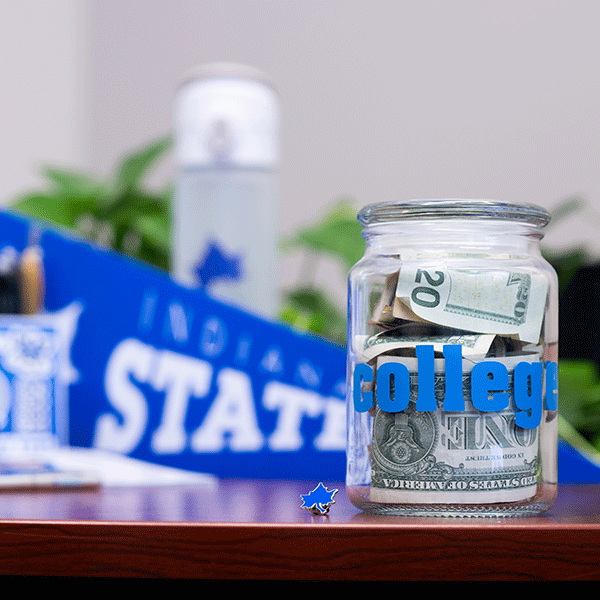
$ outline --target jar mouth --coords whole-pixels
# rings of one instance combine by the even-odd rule
[[[409,219],[477,219],[511,221],[521,222],[542,228],[550,222],[550,214],[545,208],[532,204],[521,204],[482,199],[415,199],[406,201],[393,201],[376,203],[365,206],[358,213],[358,221],[364,226],[403,221]]]

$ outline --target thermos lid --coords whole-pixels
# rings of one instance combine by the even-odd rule
[[[279,101],[277,93],[269,76],[255,67],[233,63],[212,63],[193,68],[184,75],[178,90],[175,105],[175,159],[179,167],[228,167],[273,168],[277,166],[279,158]]]

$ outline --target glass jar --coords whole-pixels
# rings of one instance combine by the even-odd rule
[[[366,242],[365,256],[350,270],[348,306],[348,367],[347,492],[352,503],[367,513],[439,516],[521,516],[537,514],[551,507],[557,494],[558,283],[555,271],[541,255],[540,240],[551,215],[542,207],[483,200],[418,200],[372,204],[363,208],[358,215]]]

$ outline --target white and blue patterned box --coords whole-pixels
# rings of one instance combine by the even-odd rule
[[[25,452],[43,451],[68,442],[68,421],[67,388],[63,368],[63,336],[55,315],[34,316],[0,316],[0,456],[14,457]]]

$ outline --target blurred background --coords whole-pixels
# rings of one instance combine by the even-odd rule
[[[561,299],[561,358],[595,359],[584,380],[575,365],[567,363],[561,377],[572,375],[573,384],[561,387],[561,403],[570,421],[600,448],[600,380],[598,376],[600,323],[595,310],[600,298],[600,51],[597,30],[600,19],[600,3],[595,0],[422,0],[418,2],[364,0],[4,0],[0,4],[0,140],[0,206],[10,207],[25,202],[37,215],[47,189],[56,203],[55,215],[75,223],[74,215],[59,215],[62,197],[90,194],[89,180],[104,181],[132,166],[149,190],[144,201],[156,218],[167,204],[175,172],[170,148],[162,143],[173,131],[175,95],[184,73],[200,64],[226,61],[250,65],[266,72],[275,84],[280,102],[280,152],[277,235],[284,241],[277,269],[281,290],[326,289],[326,296],[301,296],[282,306],[281,318],[343,342],[347,268],[361,250],[347,240],[359,238],[355,208],[376,201],[440,197],[486,198],[539,204],[562,216],[549,227],[544,244],[565,285],[577,271],[578,292]],[[142,259],[153,255],[160,266],[168,263],[169,237],[159,220],[146,219],[139,224],[150,245]],[[89,210],[88,196],[80,205]],[[128,199],[139,204],[139,194]]]
[[[597,33],[600,5],[597,1],[520,0],[486,1],[466,0],[409,2],[296,0],[3,0],[0,4],[0,72],[3,90],[0,100],[0,127],[3,149],[0,164],[0,200],[7,205],[24,192],[44,185],[40,165],[60,165],[104,176],[127,153],[167,134],[172,130],[174,95],[183,73],[195,65],[217,61],[243,62],[265,70],[274,80],[281,101],[279,225],[282,237],[321,216],[339,196],[350,196],[360,205],[376,201],[421,197],[481,197],[537,203],[551,209],[573,194],[586,198],[589,206],[549,231],[546,243],[563,248],[584,242],[599,252],[598,220],[593,209],[600,209],[600,56]],[[283,255],[279,273],[283,288],[295,283],[303,260]],[[323,260],[318,274],[345,296],[345,274]],[[162,186],[173,177],[168,153],[149,174],[149,185]]]

